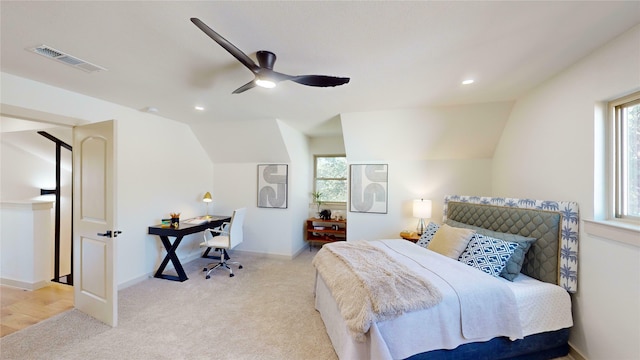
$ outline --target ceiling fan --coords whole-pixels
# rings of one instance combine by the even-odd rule
[[[294,76],[281,73],[274,71],[273,67],[276,60],[276,55],[269,51],[259,50],[256,55],[258,61],[258,65],[248,56],[197,18],[190,18],[193,23],[232,55],[246,67],[254,73],[255,79],[233,91],[234,94],[241,93],[256,86],[271,88],[275,87],[278,82],[288,80],[304,85],[319,87],[332,87],[342,85],[349,82],[350,78],[319,75],[302,75]]]

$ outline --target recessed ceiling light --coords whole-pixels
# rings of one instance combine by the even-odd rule
[[[463,86],[464,85],[468,85],[474,83],[474,80],[472,79],[469,79],[462,81]]]
[[[149,113],[158,113],[158,108],[152,106],[148,106],[144,108],[143,107],[143,111]]]
[[[196,109],[194,110],[203,111],[206,109],[202,106],[195,106],[194,108]]]

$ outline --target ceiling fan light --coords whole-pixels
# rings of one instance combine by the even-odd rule
[[[255,81],[256,85],[257,85],[264,88],[274,88],[276,85],[276,83],[270,80],[260,79],[256,79]]]

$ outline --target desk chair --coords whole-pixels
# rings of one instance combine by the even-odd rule
[[[234,276],[232,269],[229,266],[229,264],[237,264],[239,269],[243,268],[240,263],[232,261],[228,261],[230,258],[227,251],[234,248],[243,241],[243,222],[246,208],[241,208],[234,211],[230,222],[226,222],[220,227],[213,229],[207,229],[204,233],[204,241],[200,243],[200,247],[206,247],[208,251],[212,249],[220,252],[220,259],[218,263],[212,263],[208,265],[203,270],[206,274],[206,279],[209,279],[212,271],[220,267],[228,269],[230,273],[230,277]]]

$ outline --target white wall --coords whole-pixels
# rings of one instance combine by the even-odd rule
[[[304,238],[305,221],[308,217],[308,202],[310,190],[308,186],[309,180],[309,174],[308,169],[314,165],[310,160],[309,145],[309,141],[307,137],[280,120],[279,127],[291,159],[291,164],[289,168],[289,210],[290,218],[289,225],[291,242],[289,252],[292,256],[300,252],[306,245]]]
[[[53,251],[52,202],[38,202],[26,201],[24,202],[2,202],[0,206],[0,217],[2,222],[0,237],[0,282],[4,284],[25,289],[34,290],[48,285],[53,275]]]
[[[495,196],[503,196],[578,201],[582,219],[597,219],[606,205],[602,196],[603,142],[601,130],[603,114],[598,111],[607,101],[638,89],[640,85],[640,29],[639,25],[518,100],[506,126],[494,158],[493,187]],[[585,233],[581,223],[578,293],[572,297],[575,323],[571,336],[571,344],[588,359],[640,359],[640,248]]]
[[[1,103],[4,108],[32,110],[43,116],[50,114],[53,120],[61,116],[93,122],[115,119],[118,123],[117,164],[117,227],[124,233],[117,238],[117,282],[121,287],[145,278],[156,269],[163,256],[162,246],[158,238],[147,234],[148,226],[157,224],[171,212],[181,212],[183,219],[205,213],[201,196],[213,187],[213,166],[204,150],[188,126],[171,120],[22,78],[6,73],[1,73]],[[199,238],[194,235],[185,238],[178,252],[180,258],[197,256]]]
[[[211,121],[202,122],[192,125],[192,129],[208,154],[213,163],[233,163],[252,162],[275,163],[290,159],[289,155],[276,119],[259,119],[239,121],[226,121],[218,119],[211,119]]]
[[[119,117],[117,130],[118,144],[117,202],[118,212],[118,226],[125,236],[118,237],[119,283],[137,280],[156,270],[164,256],[165,250],[158,237],[147,234],[148,225],[158,224],[172,212],[181,213],[181,220],[205,214],[206,207],[202,200],[205,192],[213,189],[213,165],[189,127],[176,121],[136,112]],[[179,258],[186,261],[200,255],[201,234],[193,234],[184,238],[177,252]]]
[[[36,133],[38,129],[44,129],[52,135],[69,144],[71,143],[71,128],[62,128],[50,129],[51,125],[44,125],[40,128],[29,131],[8,131],[4,128],[6,117],[2,122],[3,131],[1,135],[0,148],[0,200],[4,202],[11,201],[55,201],[55,195],[40,196],[40,189],[56,189],[56,143]],[[71,151],[61,148],[61,154],[60,229],[60,252],[59,275],[63,276],[71,273],[71,178]],[[54,241],[54,233],[45,239],[41,239],[53,247]],[[46,276],[49,280],[53,279],[55,273],[52,264],[50,273]],[[46,254],[48,260],[53,264],[54,255],[51,251]],[[2,219],[4,228],[8,220]],[[51,213],[55,214],[55,205]],[[24,146],[30,144],[34,146]]]
[[[510,112],[512,102],[466,105],[457,107],[438,107],[421,109],[342,114],[342,125],[348,164],[367,163],[381,163],[389,165],[388,212],[384,214],[348,213],[348,239],[398,238],[400,232],[406,229],[415,231],[418,219],[412,217],[412,200],[422,198],[433,200],[432,222],[441,222],[444,196],[448,194],[472,194],[481,196],[491,194],[492,157],[497,141]]]
[[[234,208],[247,207],[244,230],[244,241],[235,249],[244,251],[291,257],[298,253],[305,245],[303,235],[303,223],[307,216],[308,192],[308,150],[308,138],[279,120],[257,120],[244,123],[245,131],[235,134],[236,145],[223,151],[233,152],[236,147],[243,147],[242,155],[216,155],[213,198],[214,213],[230,213]],[[258,164],[288,164],[288,208],[282,209],[257,208],[257,168]],[[210,131],[223,125],[197,125],[195,133],[202,134],[204,129]],[[265,134],[268,134],[268,141],[264,142]],[[218,146],[212,145],[209,149],[214,149]],[[233,137],[232,132],[226,135]]]

